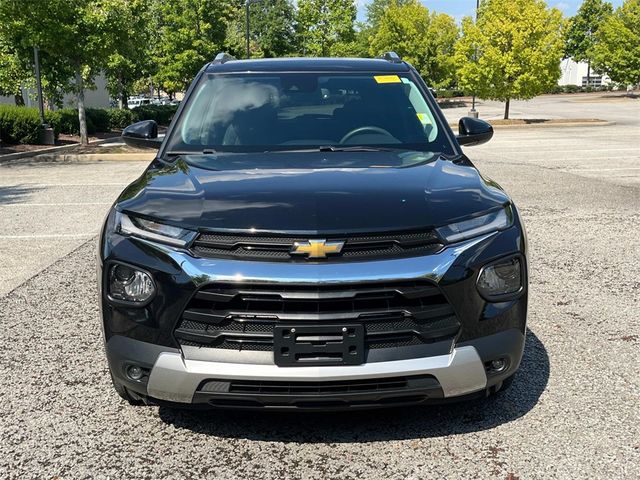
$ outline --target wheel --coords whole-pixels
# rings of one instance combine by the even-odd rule
[[[514,380],[516,375],[514,374],[509,377],[503,380],[499,388],[496,389],[495,392],[500,394],[508,390],[511,386]]]
[[[146,404],[143,399],[135,393],[131,392],[122,384],[116,380],[111,372],[110,373],[112,383],[115,390],[122,399],[126,400],[129,404],[133,406],[138,406]]]

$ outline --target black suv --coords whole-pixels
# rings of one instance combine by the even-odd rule
[[[241,408],[302,409],[366,408],[466,398],[498,391],[510,382],[521,361],[525,339],[527,300],[526,238],[521,219],[509,196],[494,182],[482,177],[459,147],[487,142],[493,134],[491,126],[477,119],[462,118],[455,137],[430,92],[415,70],[391,52],[378,59],[279,59],[238,61],[222,53],[197,74],[162,141],[154,121],[139,122],[125,129],[123,136],[127,144],[159,148],[156,159],[117,199],[104,224],[99,246],[98,270],[106,355],[116,391],[131,403],[162,403]]]

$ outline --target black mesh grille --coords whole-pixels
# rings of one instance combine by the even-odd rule
[[[437,286],[424,282],[405,282],[381,284],[360,284],[356,286],[327,286],[319,287],[228,284],[205,287],[198,291],[186,308],[174,333],[181,345],[228,349],[272,351],[273,347],[273,329],[275,325],[315,325],[345,323],[362,323],[365,328],[365,343],[368,348],[388,348],[431,343],[455,336],[459,329],[459,323],[452,308]]]
[[[192,247],[192,252],[198,256],[215,258],[256,259],[264,261],[308,262],[305,258],[290,254],[295,242],[307,242],[310,237],[244,235],[213,233],[202,233],[197,238]],[[327,241],[341,241],[345,242],[340,254],[319,260],[324,262],[379,258],[394,258],[406,256],[415,256],[431,254],[441,250],[443,246],[437,234],[432,230],[421,232],[402,232],[394,234],[369,234],[338,236],[322,236]]]

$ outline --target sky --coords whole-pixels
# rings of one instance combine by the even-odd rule
[[[423,4],[431,10],[446,13],[452,16],[459,22],[465,16],[473,15],[476,4],[476,0],[421,0]],[[562,11],[565,16],[571,16],[575,14],[583,0],[547,0],[547,4],[552,7],[555,7]],[[365,6],[371,0],[357,0],[358,8],[358,20],[364,20],[366,11]],[[615,8],[621,5],[624,0],[609,0]]]

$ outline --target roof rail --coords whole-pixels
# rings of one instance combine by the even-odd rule
[[[215,57],[213,61],[213,64],[223,64],[229,61],[233,61],[237,59],[236,58],[229,54],[225,52],[219,52]]]
[[[380,57],[383,58],[383,59],[392,63],[402,63],[402,59],[401,58],[397,53],[393,51],[388,51],[390,52],[386,52]]]

